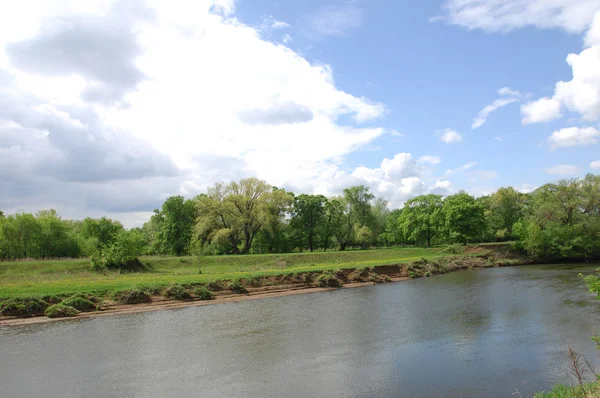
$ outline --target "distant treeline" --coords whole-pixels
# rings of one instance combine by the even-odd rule
[[[537,258],[600,258],[600,177],[589,174],[583,178],[560,181],[545,185],[528,194],[521,193],[511,187],[502,188],[490,195],[476,198],[463,191],[445,198],[432,194],[419,196],[406,202],[402,209],[389,210],[386,201],[375,197],[366,186],[356,186],[345,189],[342,196],[328,198],[321,195],[296,194],[271,186],[264,181],[252,178],[226,184],[220,183],[192,199],[175,196],[168,198],[143,227],[126,230],[121,223],[105,218],[78,221],[61,219],[54,210],[44,210],[34,214],[22,213],[5,215],[0,211],[0,259],[77,257],[94,255],[98,251],[126,246],[128,253],[177,255],[196,254],[213,255],[222,254],[275,253],[322,250],[337,250],[404,245],[460,244],[495,241],[513,241],[530,255]]]

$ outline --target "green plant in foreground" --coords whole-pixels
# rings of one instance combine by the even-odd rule
[[[172,299],[179,300],[186,300],[191,299],[191,296],[182,286],[178,285],[172,285],[166,289],[164,293],[165,297]]]
[[[63,301],[61,305],[74,308],[79,311],[82,312],[92,311],[96,310],[96,304],[89,300],[78,296],[74,296],[70,298]]]
[[[210,291],[203,287],[199,287],[201,288],[197,288],[194,292],[194,295],[201,300],[211,300],[214,298],[214,294]]]
[[[44,314],[50,318],[72,317],[80,313],[78,310],[72,307],[62,304],[56,304],[47,308]]]
[[[240,294],[246,294],[249,292],[248,291],[238,280],[234,280],[229,284],[228,288],[235,293]]]

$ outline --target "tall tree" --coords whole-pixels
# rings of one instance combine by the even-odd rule
[[[369,188],[362,185],[358,186],[354,186],[343,190],[345,200],[351,208],[351,212],[355,221],[359,227],[370,225],[372,218],[371,207],[372,209],[371,203],[375,196],[369,192]]]
[[[192,231],[196,216],[194,204],[191,200],[186,200],[181,196],[173,196],[168,198],[163,204],[160,213],[161,218],[158,239],[164,252],[180,256],[188,251],[192,234]]]
[[[326,197],[322,195],[312,195],[302,194],[294,197],[293,212],[291,220],[292,228],[296,229],[301,237],[306,241],[310,252],[314,251],[316,243],[315,241],[318,233],[323,227],[323,223],[325,219],[325,204],[327,201]]]
[[[433,239],[441,234],[443,225],[442,206],[442,197],[439,195],[429,194],[416,197],[406,202],[400,217],[400,223],[403,229],[404,235],[417,242],[421,241],[425,241],[428,247],[430,247]]]
[[[443,213],[445,225],[445,229],[451,239],[464,244],[480,239],[485,227],[485,219],[483,207],[470,195],[463,191],[448,197],[443,202]]]

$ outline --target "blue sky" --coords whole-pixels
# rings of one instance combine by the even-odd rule
[[[476,162],[478,168],[497,172],[497,178],[484,184],[491,188],[500,186],[529,184],[537,186],[560,177],[549,175],[543,170],[556,164],[573,164],[589,172],[589,162],[598,159],[598,148],[593,146],[571,148],[555,151],[543,146],[549,134],[565,126],[579,125],[577,120],[559,120],[541,125],[522,126],[518,102],[492,113],[484,127],[471,131],[472,120],[481,108],[498,98],[497,89],[508,87],[529,94],[534,98],[553,95],[555,81],[572,79],[572,71],[565,61],[567,54],[580,52],[583,46],[581,35],[558,29],[541,29],[531,26],[509,32],[493,33],[429,21],[442,13],[443,1],[402,2],[394,1],[332,2],[324,7],[322,1],[288,2],[247,0],[238,3],[238,14],[241,20],[251,24],[260,24],[267,14],[292,25],[285,31],[294,38],[290,46],[303,54],[312,62],[330,64],[333,68],[336,85],[342,90],[384,103],[388,109],[383,124],[404,134],[401,139],[385,136],[374,141],[367,149],[348,155],[347,164],[351,167],[362,164],[372,167],[377,166],[383,157],[391,157],[398,151],[420,154],[431,153],[443,157],[446,168],[455,168],[469,162]],[[313,33],[310,24],[314,14],[329,7],[355,7],[360,10],[360,19],[344,29],[344,34],[321,35]],[[450,127],[464,134],[464,142],[450,146],[432,138],[435,132]],[[461,181],[463,187],[469,189],[469,181]],[[277,34],[271,34],[268,39],[278,40]]]
[[[463,189],[479,196],[510,185],[527,192],[544,183],[600,170],[600,130],[600,0],[452,0],[415,2],[348,0],[315,1],[235,0],[177,0],[169,4],[156,0],[26,0],[0,7],[0,92],[5,100],[0,102],[0,208],[7,212],[55,208],[66,217],[108,215],[123,220],[126,225],[140,225],[169,195],[195,196],[217,182],[254,176],[295,192],[338,194],[349,185],[364,184],[394,207],[421,193],[448,195]],[[488,117],[476,119],[485,108]]]

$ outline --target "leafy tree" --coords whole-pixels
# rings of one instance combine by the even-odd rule
[[[458,241],[464,244],[477,239],[480,237],[485,228],[485,219],[483,207],[470,195],[463,191],[448,197],[443,202],[443,213],[445,225],[445,229],[452,240]]]
[[[265,238],[268,253],[272,253],[276,251],[280,252],[286,248],[285,240],[285,235],[287,227],[284,218],[290,211],[294,199],[294,195],[285,191],[284,189],[279,189],[273,186],[272,191],[266,201],[266,205],[264,211],[264,225],[262,229],[264,240]]]
[[[181,196],[173,196],[168,198],[164,203],[159,214],[160,221],[155,221],[160,225],[157,239],[163,252],[180,256],[187,252],[189,248],[194,224],[196,216],[196,210],[194,204],[191,200],[186,200]]]
[[[332,199],[329,201],[330,205],[328,209],[330,220],[329,228],[333,236],[336,240],[339,246],[339,250],[343,251],[353,242],[355,229],[354,226],[353,208],[345,198],[341,197],[337,197]]]
[[[81,236],[85,239],[91,242],[91,244],[96,250],[107,246],[114,242],[118,233],[124,229],[121,223],[105,217],[98,219],[93,219],[88,217],[83,220],[80,231]],[[93,253],[85,253],[89,255]]]
[[[486,215],[491,232],[498,240],[513,238],[513,225],[523,218],[527,199],[527,195],[517,191],[511,187],[499,189],[489,197]]]
[[[327,201],[326,197],[322,195],[312,195],[302,194],[294,198],[293,211],[293,215],[291,219],[291,226],[298,231],[303,241],[306,240],[309,249],[312,253],[315,248],[317,235],[322,228],[325,220],[325,205]]]
[[[400,222],[404,235],[413,240],[419,242],[425,242],[429,248],[433,239],[441,234],[443,228],[442,197],[439,195],[429,194],[419,196],[406,202],[400,217]]]
[[[377,245],[386,245],[386,240],[383,234],[386,228],[386,224],[390,214],[390,211],[388,207],[388,202],[380,198],[376,198],[371,210],[372,217],[371,228],[372,233],[373,237],[373,243]]]
[[[372,218],[371,207],[372,209],[371,202],[375,197],[369,192],[369,188],[362,185],[344,189],[344,197],[346,201],[351,208],[351,213],[354,220],[361,227],[370,224]]]
[[[42,210],[37,213],[36,218],[40,225],[39,238],[39,245],[40,257],[45,258],[76,257],[80,255],[80,248],[75,238],[70,232],[70,225],[62,220],[54,209]]]
[[[401,225],[400,217],[402,213],[402,209],[395,209],[387,214],[385,221],[385,225],[384,230],[381,234],[381,239],[385,245],[397,245],[401,244],[405,242],[404,236],[403,229]]]

